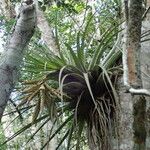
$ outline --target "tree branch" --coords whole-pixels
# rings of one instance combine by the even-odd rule
[[[33,2],[28,5],[26,2],[21,4],[20,13],[17,19],[16,23],[8,40],[4,49],[4,51],[1,56],[0,63],[0,109],[0,120],[2,116],[5,108],[9,99],[11,93],[14,87],[14,85],[18,78],[18,75],[19,67],[22,61],[25,48],[28,44],[30,40],[33,35],[36,24],[36,11],[35,6]]]

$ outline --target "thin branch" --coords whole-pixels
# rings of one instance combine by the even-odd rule
[[[142,17],[142,20],[146,18],[146,16],[150,9],[150,6],[149,6],[144,13]]]
[[[149,91],[146,89],[138,89],[130,88],[128,91],[133,94],[136,95],[141,95],[150,96],[150,91]]]
[[[12,104],[16,110],[16,111],[18,114],[21,120],[22,118],[23,120],[23,117],[20,111],[15,103],[12,99],[9,99],[9,100]]]

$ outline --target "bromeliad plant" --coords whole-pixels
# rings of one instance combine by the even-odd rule
[[[91,149],[98,147],[100,149],[107,149],[111,148],[112,143],[111,142],[114,136],[116,136],[114,132],[116,124],[114,124],[116,120],[118,108],[119,108],[115,88],[114,88],[116,79],[119,71],[119,61],[121,54],[120,50],[115,51],[116,45],[108,52],[108,46],[110,46],[113,39],[117,35],[119,31],[115,27],[104,32],[100,40],[101,41],[93,52],[90,58],[87,57],[89,52],[86,41],[86,37],[88,25],[83,33],[78,32],[76,39],[76,49],[74,49],[67,43],[65,43],[68,52],[67,56],[61,53],[59,57],[54,55],[50,55],[47,61],[43,62],[43,57],[38,56],[35,57],[30,55],[28,60],[36,60],[33,62],[39,62],[42,70],[45,65],[46,70],[51,72],[47,74],[43,82],[42,86],[45,90],[45,101],[47,101],[47,107],[53,114],[53,110],[56,110],[59,115],[61,109],[63,114],[70,114],[68,117],[60,126],[48,140],[48,142],[59,132],[64,128],[68,128],[64,126],[71,126],[66,132],[64,136],[58,145],[57,150],[64,140],[68,138],[68,144],[67,149],[70,149],[70,144],[73,134],[77,133],[76,149],[79,149],[79,145],[81,136],[86,127],[89,144]],[[51,108],[54,104],[50,106],[52,99],[55,104],[55,109]],[[35,64],[29,64],[28,69],[32,68]],[[52,87],[57,88],[57,85],[59,85],[59,89],[53,90]],[[37,114],[34,118],[35,121],[38,116]],[[36,106],[39,105],[40,99]],[[39,91],[41,86],[39,86],[38,89]],[[32,98],[28,99],[28,101]],[[47,143],[43,147],[45,147]]]
[[[117,138],[117,115],[119,107],[119,103],[117,99],[115,87],[117,77],[121,71],[120,62],[121,52],[118,47],[120,40],[119,34],[120,32],[118,24],[104,31],[98,41],[89,35],[90,26],[92,21],[92,16],[86,24],[84,31],[79,31],[76,35],[75,41],[72,46],[70,43],[64,43],[65,50],[60,51],[59,57],[45,50],[43,54],[32,53],[27,56],[26,67],[27,71],[33,73],[35,77],[40,74],[40,78],[34,81],[24,81],[22,82],[24,89],[22,92],[24,96],[23,100],[20,105],[27,103],[34,99],[35,103],[35,110],[34,110],[32,123],[20,130],[13,136],[8,139],[8,141],[36,123],[48,117],[48,120],[54,119],[54,127],[56,122],[59,121],[60,116],[65,117],[57,129],[55,127],[47,141],[41,149],[42,149],[59,133],[65,130],[65,133],[59,141],[56,150],[60,147],[66,139],[68,143],[66,148],[69,150],[72,144],[76,144],[76,150],[80,149],[80,146],[84,132],[87,132],[87,138],[90,149],[111,149],[112,143],[111,144],[113,138]],[[46,107],[48,111],[48,115],[40,117],[39,113],[43,111],[43,107]],[[31,139],[38,132],[39,128],[31,137]]]

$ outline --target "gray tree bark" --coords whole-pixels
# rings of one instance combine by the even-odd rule
[[[142,36],[141,41],[144,41],[141,44],[141,52],[142,50],[141,57],[141,63],[142,79],[143,86],[146,90],[147,88],[150,92],[150,40],[149,42],[150,36],[150,10],[149,12],[150,4],[150,0],[147,0],[146,9],[147,10],[143,19],[144,19],[142,23]],[[146,144],[146,150],[150,150],[150,97],[146,97],[146,109],[147,113],[146,118],[147,116],[146,121],[147,121],[146,128],[147,133]]]
[[[3,52],[1,56],[0,63],[0,119],[1,119],[5,108],[9,99],[11,93],[18,78],[18,73],[20,65],[22,61],[25,49],[25,48],[28,44],[30,40],[33,35],[36,24],[36,12],[35,5],[30,1],[32,3],[22,3],[22,5],[20,9],[20,13],[15,24],[9,37]]]
[[[37,26],[41,32],[41,38],[42,38],[49,49],[49,50],[53,52],[54,54],[59,55],[59,48],[56,42],[56,40],[53,34],[53,32],[52,28],[48,23],[48,22],[45,17],[43,12],[40,10],[38,10],[37,13]]]
[[[136,90],[141,89],[143,88],[142,84],[141,71],[141,63],[142,63],[140,58],[141,54],[141,39],[142,7],[142,0],[125,0],[123,1],[124,5],[124,10],[126,19],[125,30],[125,37],[123,49],[123,55],[124,77],[124,81],[125,87],[121,89],[120,90],[120,102],[121,106],[120,123],[121,126],[120,131],[120,149],[133,150],[145,150],[146,148],[146,126],[145,128],[146,122],[146,101],[144,96],[140,96],[144,93],[136,93],[138,91]],[[131,93],[130,88],[134,88],[135,89],[135,93]],[[130,93],[124,93],[128,91]]]

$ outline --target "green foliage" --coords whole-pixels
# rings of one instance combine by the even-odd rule
[[[2,126],[2,123],[0,126],[0,143],[3,143],[6,139],[4,134],[4,130]],[[1,149],[6,150],[7,148],[6,144],[5,146],[4,144],[1,148]]]
[[[35,124],[39,124],[39,126],[35,132],[31,135],[27,143],[29,143],[50,119],[53,120],[53,126],[50,135],[46,142],[42,145],[41,150],[45,148],[50,141],[56,136],[58,136],[58,144],[56,149],[66,149],[68,150],[75,146],[75,150],[86,148],[87,143],[96,147],[100,146],[103,150],[106,146],[111,147],[108,143],[112,140],[112,136],[117,138],[115,133],[111,130],[116,130],[114,123],[118,117],[116,113],[119,104],[116,95],[115,87],[117,78],[121,72],[120,60],[121,58],[121,52],[118,45],[119,42],[120,24],[115,8],[119,5],[119,1],[102,1],[101,6],[96,6],[96,11],[94,14],[90,5],[75,1],[69,0],[71,1],[59,1],[56,6],[47,7],[47,0],[41,5],[46,5],[45,12],[51,25],[54,27],[56,42],[59,48],[59,54],[58,56],[54,54],[45,46],[39,46],[35,41],[33,44],[24,61],[24,66],[22,69],[22,79],[25,80],[18,85],[22,87],[22,102],[20,106],[24,104],[34,104],[32,113],[33,117],[31,122],[19,130],[4,143],[6,143],[33,126]],[[76,22],[76,17],[84,10],[84,17],[81,23]],[[67,141],[67,146],[64,145],[64,141]],[[95,37],[99,32],[98,39]],[[56,121],[58,125],[55,129]],[[70,15],[71,12],[74,15]],[[84,133],[88,132],[87,135]]]

